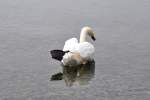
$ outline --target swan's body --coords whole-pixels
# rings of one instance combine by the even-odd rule
[[[80,35],[80,41],[78,42],[77,38],[73,38],[69,39],[66,41],[64,46],[63,51],[60,52],[60,50],[57,51],[56,49],[55,51],[53,50],[51,51],[52,57],[56,59],[61,61],[64,64],[62,65],[70,66],[74,66],[82,64],[86,64],[87,61],[93,60],[93,56],[95,49],[93,45],[91,43],[87,42],[87,40],[88,36],[92,38],[94,41],[95,39],[93,30],[89,27],[85,27],[83,28],[82,29]],[[59,57],[58,53],[62,53],[61,54]],[[61,58],[61,60],[59,59],[57,58]]]
[[[92,60],[93,60],[93,56],[95,49],[93,45],[91,43],[87,42],[88,35],[89,36],[90,36],[94,39],[95,39],[94,36],[94,34],[91,28],[89,27],[85,27],[81,30],[80,37],[80,42],[78,42],[77,38],[73,38],[69,39],[66,41],[64,46],[63,51],[71,51],[67,53],[63,56],[62,63],[65,65],[69,65],[69,66],[81,64],[85,64],[87,61]]]

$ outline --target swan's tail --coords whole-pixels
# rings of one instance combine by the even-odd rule
[[[64,55],[66,55],[64,54],[70,51],[55,50],[51,50],[50,53],[53,59],[55,59],[61,61],[62,60]]]

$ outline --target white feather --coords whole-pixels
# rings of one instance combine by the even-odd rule
[[[87,42],[81,42],[83,43],[79,43],[77,49],[77,50],[80,54],[81,57],[87,60],[92,59],[93,59],[93,55],[95,51],[95,49],[93,45],[91,43]]]
[[[93,59],[93,55],[95,51],[95,50],[94,46],[90,43],[86,41],[88,34],[90,37],[91,33],[93,35],[95,34],[91,32],[93,32],[91,28],[87,27],[84,27],[81,32],[80,39],[80,44],[77,39],[78,38],[71,38],[66,41],[64,46],[63,51],[71,51],[67,53],[63,56],[62,63],[65,65],[74,66],[80,64],[82,64],[89,60],[92,60]]]
[[[70,38],[72,39],[68,39],[65,43],[63,50],[64,51],[68,51],[69,49],[70,52],[74,52],[75,51],[78,44],[78,42],[77,38]]]

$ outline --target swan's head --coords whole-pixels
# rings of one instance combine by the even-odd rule
[[[94,40],[96,40],[94,30],[93,32],[92,28],[85,26],[87,27],[83,27],[81,31],[81,33],[86,33],[86,35],[90,36],[92,40],[96,41]]]

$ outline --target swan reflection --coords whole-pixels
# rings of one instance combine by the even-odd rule
[[[73,66],[69,67],[71,66],[66,66],[62,65],[62,73],[59,73],[52,75],[51,80],[57,80],[64,79],[64,80],[66,84],[66,86],[71,86],[75,84],[80,85],[87,85],[94,76],[95,70],[95,61],[93,60],[94,61],[90,61],[83,65],[77,66]]]

